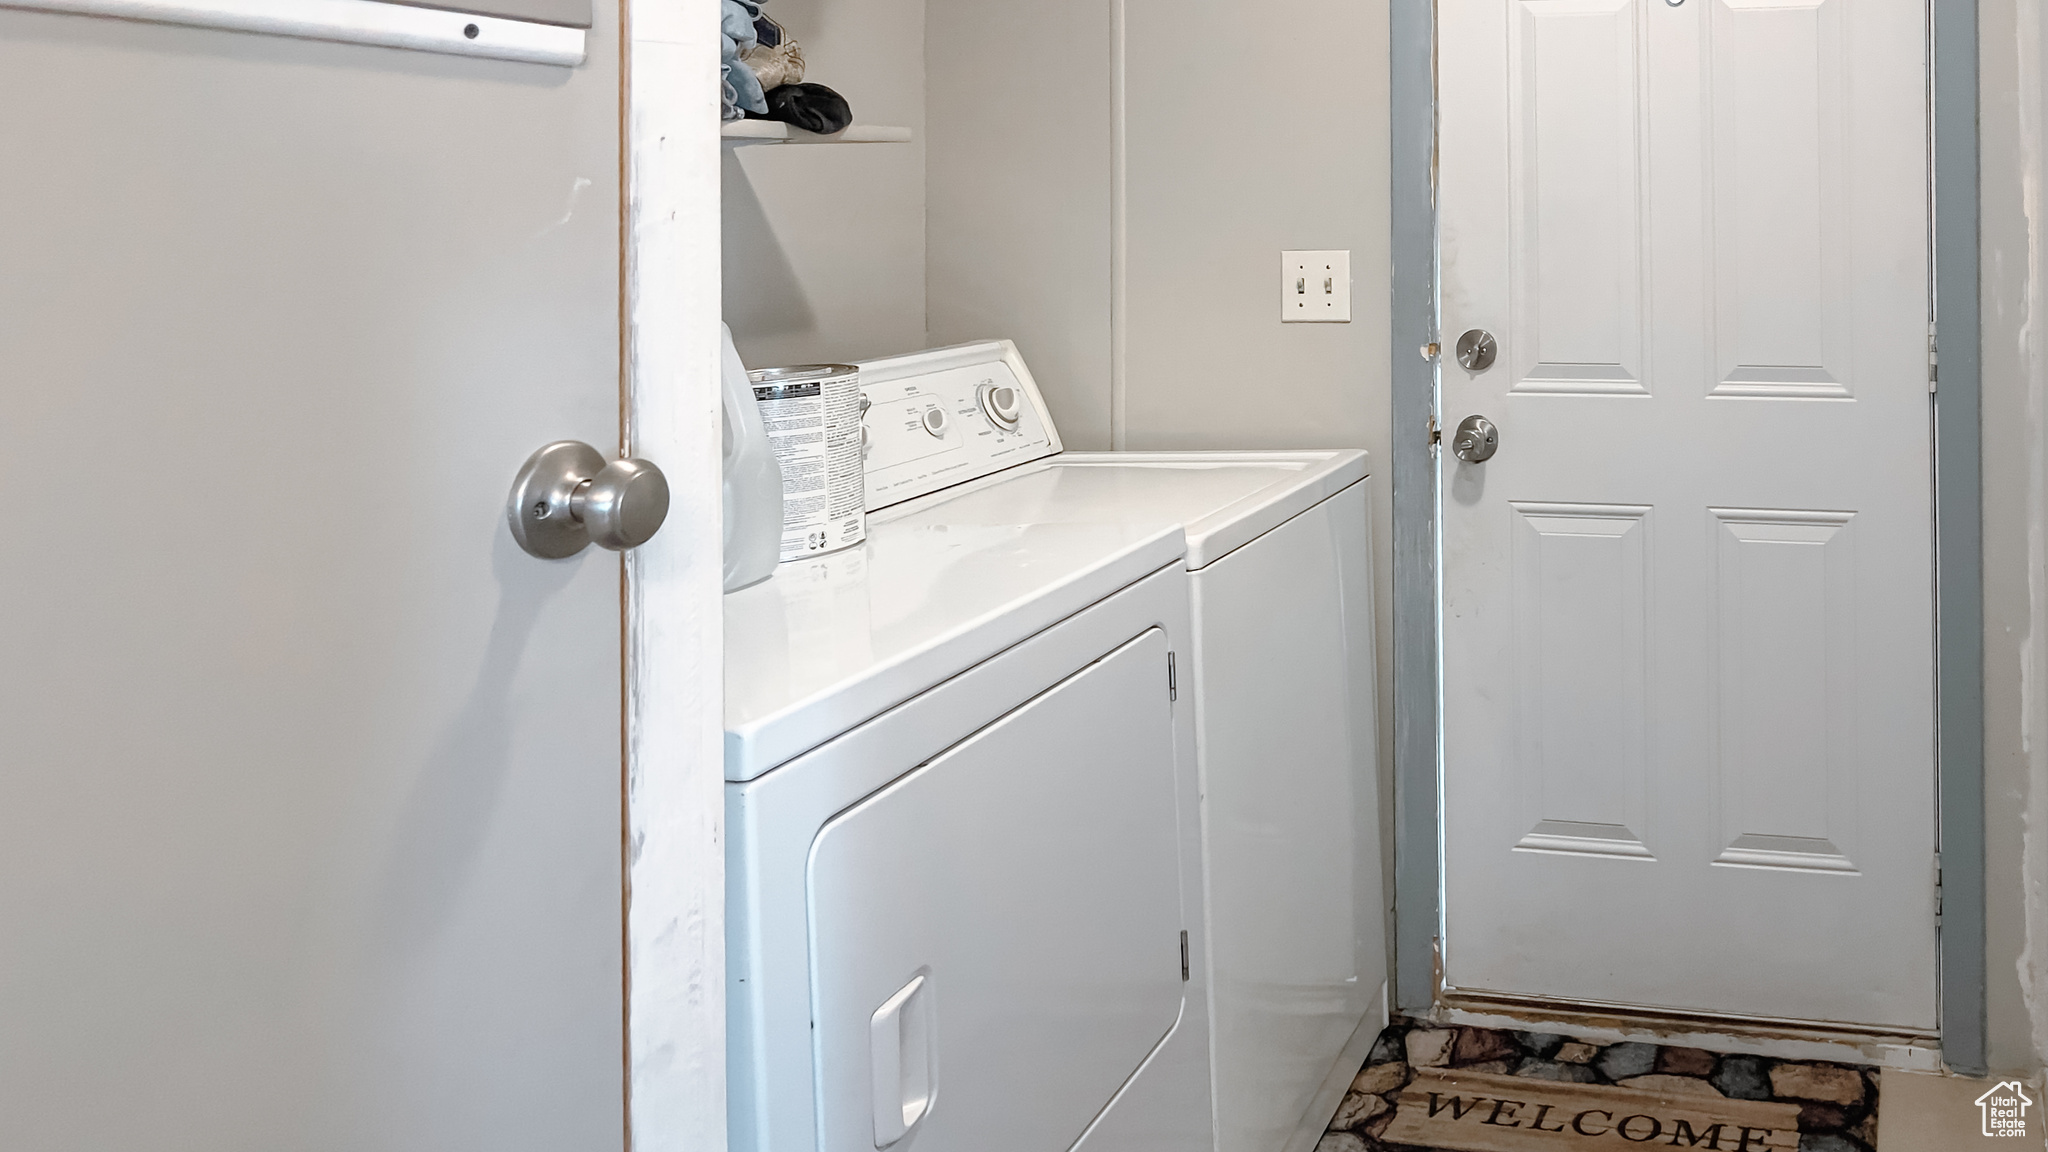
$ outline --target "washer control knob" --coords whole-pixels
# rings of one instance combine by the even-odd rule
[[[992,424],[1001,431],[1014,431],[1018,428],[1021,413],[1018,389],[1011,385],[983,384],[979,390],[979,400],[983,413]]]
[[[935,438],[943,438],[948,430],[949,426],[948,414],[941,408],[932,408],[926,410],[921,419],[922,426],[927,433]]]

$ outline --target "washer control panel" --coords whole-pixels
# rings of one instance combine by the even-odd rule
[[[1029,373],[1011,341],[1001,340],[939,349],[859,363],[867,508],[872,511],[1061,451],[1060,442]]]

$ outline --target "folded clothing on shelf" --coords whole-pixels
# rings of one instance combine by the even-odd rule
[[[741,119],[748,113],[767,112],[763,85],[743,58],[744,54],[758,45],[757,21],[760,17],[760,0],[723,0],[721,9],[723,98],[722,117],[726,120]]]
[[[848,102],[830,87],[814,83],[790,83],[774,88],[766,92],[766,112],[752,114],[752,118],[781,121],[806,130],[819,133],[837,133],[851,124],[852,116]]]
[[[803,81],[805,64],[801,49],[796,41],[785,36],[772,43],[764,38],[755,46],[742,53],[741,60],[754,74],[764,91],[771,91],[781,86]],[[762,17],[756,25],[771,23],[767,17]]]

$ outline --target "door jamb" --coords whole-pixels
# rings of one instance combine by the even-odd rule
[[[1942,906],[1940,922],[1940,1015],[1944,1061],[1956,1071],[1981,1077],[1988,1070],[1983,691],[1983,636],[1979,244],[1978,36],[1976,4],[1930,3],[1935,332],[1938,380],[1935,392],[1938,836]]]
[[[1943,1058],[1955,1071],[1982,1076],[1987,1066],[1984,820],[1977,88],[1977,17],[1974,4],[1931,3],[1930,13],[1935,320],[1939,382],[1935,393],[1938,832],[1943,892],[1939,975]],[[1395,788],[1395,1010],[1425,1016],[1436,1007],[1440,983],[1441,810],[1435,372],[1430,346],[1438,341],[1435,206],[1435,13],[1433,0],[1390,0],[1392,445]]]
[[[1391,317],[1393,682],[1395,875],[1393,1000],[1395,1012],[1421,1016],[1432,1008],[1439,981],[1440,884],[1437,590],[1435,364],[1429,348],[1438,341],[1434,180],[1436,120],[1434,0],[1390,0]]]
[[[626,1149],[683,1148],[720,1152],[727,1148],[725,1024],[726,1020],[720,483],[720,240],[717,4],[712,0],[622,0],[621,251],[622,362],[628,414],[621,447],[657,462],[670,477],[671,505],[662,532],[626,555],[626,827],[621,847],[626,866]]]

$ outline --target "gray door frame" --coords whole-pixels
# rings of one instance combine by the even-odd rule
[[[1984,819],[1977,87],[1977,17],[1974,3],[1930,2],[1935,315],[1939,381],[1935,394],[1938,831],[1943,899],[1940,935],[1940,1013],[1943,1059],[1957,1072],[1983,1076],[1987,1067]],[[1437,243],[1434,187],[1436,14],[1433,0],[1390,0],[1392,353],[1393,638],[1395,782],[1395,1011],[1418,1016],[1433,1009],[1439,985],[1442,778],[1438,736],[1440,711],[1436,454]]]
[[[1395,785],[1395,929],[1393,1003],[1395,1011],[1418,1015],[1431,1009],[1436,991],[1436,956],[1441,920],[1438,631],[1435,370],[1427,347],[1437,340],[1436,239],[1434,190],[1435,96],[1434,0],[1390,0],[1391,317],[1393,686]]]

